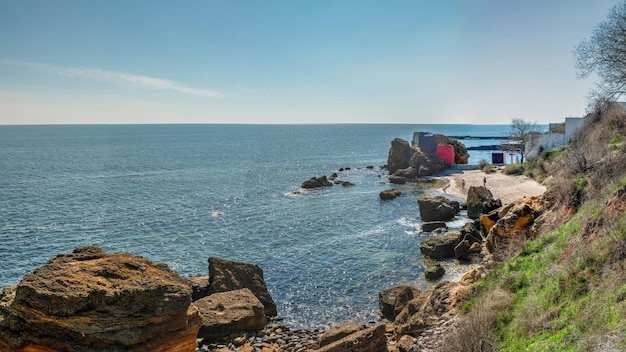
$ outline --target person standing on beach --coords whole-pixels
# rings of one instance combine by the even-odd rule
[[[462,189],[465,189],[465,181],[463,178],[461,183]]]
[[[483,177],[483,185],[486,189],[486,177]]]

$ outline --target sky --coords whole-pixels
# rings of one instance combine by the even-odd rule
[[[561,122],[566,117],[583,115],[597,78],[577,79],[573,51],[582,40],[591,36],[594,26],[603,20],[618,0],[437,0],[311,0],[307,1],[265,0],[141,1],[137,0],[73,1],[0,0],[0,124],[238,123],[265,124],[300,123],[394,123],[509,124],[514,117],[537,123]]]

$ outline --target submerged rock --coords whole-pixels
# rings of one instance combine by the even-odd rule
[[[97,247],[78,247],[71,254],[60,254],[41,267],[26,276],[16,285],[5,288],[0,295],[0,350],[5,351],[164,351],[194,351],[196,347],[196,338],[200,325],[200,317],[195,307],[191,303],[191,288],[187,281],[169,269],[167,265],[153,262],[141,257],[123,253],[108,253]]]

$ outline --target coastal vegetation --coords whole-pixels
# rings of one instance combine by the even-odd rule
[[[585,126],[578,131],[569,145],[561,150],[545,153],[523,166],[518,164],[508,167],[506,172],[532,174],[535,178],[543,177],[548,188],[547,197],[552,207],[536,221],[539,237],[529,242],[509,243],[510,258],[475,285],[456,326],[442,345],[446,351],[546,351],[614,351],[626,349],[626,195],[626,111],[618,104],[611,104],[588,115]]]

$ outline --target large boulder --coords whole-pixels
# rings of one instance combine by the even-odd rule
[[[379,308],[382,315],[388,320],[393,322],[396,317],[409,301],[416,297],[420,294],[419,289],[404,285],[400,285],[383,290],[379,294]]]
[[[194,302],[202,318],[202,323],[199,332],[198,337],[208,339],[222,337],[234,332],[245,331],[262,330],[267,324],[267,319],[265,315],[264,308],[258,298],[247,288],[238,290],[216,293]]]
[[[443,230],[447,229],[447,224],[443,221],[433,221],[429,222],[424,222],[421,224],[421,228],[423,232],[434,232],[434,231],[443,229]]]
[[[277,315],[276,305],[269,292],[263,275],[263,271],[258,265],[212,257],[208,258],[209,266],[209,274],[210,292],[215,293],[231,291],[246,288],[250,289],[263,305],[266,315],[271,317]]]
[[[425,291],[417,297],[409,302],[399,315],[396,317],[394,331],[397,339],[405,335],[417,336],[422,333],[425,329],[439,325],[447,318],[457,313],[463,301],[466,299],[471,287],[455,282],[442,281],[433,290]]]
[[[502,206],[502,202],[498,199],[494,199],[492,194],[486,187],[480,186],[471,186],[468,191],[467,200],[467,211],[469,219],[478,219],[481,215],[489,212]]]
[[[196,338],[200,325],[200,317],[195,307],[191,303],[191,288],[187,282],[164,264],[155,263],[144,258],[124,253],[108,253],[97,247],[77,247],[72,253],[58,255],[43,266],[28,274],[16,285],[5,288],[0,295],[0,350],[7,351],[185,351],[193,352],[197,347]]]
[[[323,346],[315,351],[319,352],[383,352],[388,351],[387,346],[387,338],[385,334],[386,330],[384,323],[376,326],[355,332],[345,337],[330,344]]]
[[[404,169],[409,167],[409,163],[411,156],[411,148],[408,141],[399,138],[395,138],[395,139],[391,141],[391,147],[388,154],[387,167],[390,174],[394,174],[398,169]]]
[[[540,197],[529,197],[513,203],[508,206],[497,214],[499,218],[489,230],[486,240],[487,249],[492,250],[496,247],[516,239],[523,241],[534,236],[533,226],[534,221],[542,211]]]
[[[400,196],[401,195],[401,191],[397,189],[394,188],[394,189],[385,190],[380,192],[379,196],[381,200],[385,201],[394,199]]]
[[[431,236],[423,240],[420,244],[420,250],[424,255],[437,260],[455,257],[455,253],[454,248],[458,245],[461,240],[461,231],[455,230],[442,235],[437,235]]]
[[[460,206],[459,202],[451,200],[442,196],[438,196],[434,197],[419,198],[418,202],[421,220],[425,222],[440,221],[447,221],[453,219],[460,210]]]

